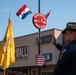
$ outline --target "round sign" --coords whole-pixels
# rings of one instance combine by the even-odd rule
[[[40,13],[38,13],[34,15],[33,18],[33,23],[36,28],[41,29],[45,27],[46,25],[46,19],[44,15]]]

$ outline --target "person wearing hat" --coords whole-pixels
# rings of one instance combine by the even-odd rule
[[[64,42],[66,42],[68,43],[64,46],[63,46],[58,43],[56,43],[56,40],[54,36],[53,37],[54,40],[53,43],[60,52],[59,58],[56,66],[54,70],[53,75],[76,75],[76,23],[74,22],[68,22],[66,26],[66,27],[62,32],[64,38]]]

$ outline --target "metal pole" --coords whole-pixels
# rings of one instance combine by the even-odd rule
[[[38,55],[40,55],[40,29],[38,29]]]
[[[40,0],[38,0],[38,13],[40,13]]]
[[[38,55],[40,55],[40,29],[38,29]],[[40,13],[40,0],[38,0],[38,13]],[[41,75],[41,67],[39,65],[38,70],[38,75]]]
[[[40,29],[38,29],[38,55],[40,55]],[[38,13],[40,13],[40,0],[38,0]]]
[[[40,29],[37,30],[39,31],[38,34],[39,34],[38,37],[38,55],[40,55]],[[38,75],[41,75],[41,66],[38,66]]]

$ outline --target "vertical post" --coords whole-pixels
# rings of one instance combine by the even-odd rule
[[[38,13],[40,13],[40,0],[38,0]]]
[[[40,55],[40,29],[38,29],[38,55]],[[40,13],[40,0],[38,0],[38,13]],[[41,67],[39,65],[38,70],[38,75],[41,75]]]
[[[38,29],[38,55],[40,55],[40,29]]]
[[[38,55],[40,55],[40,29],[38,29],[39,33],[38,31]],[[38,75],[41,75],[41,66],[38,66]]]
[[[38,55],[40,55],[40,29],[38,29]],[[38,0],[38,13],[40,13],[40,0]]]

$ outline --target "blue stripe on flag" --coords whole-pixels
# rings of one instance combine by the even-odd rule
[[[24,19],[28,14],[32,13],[30,10],[29,11],[25,13],[22,15],[22,19]]]

